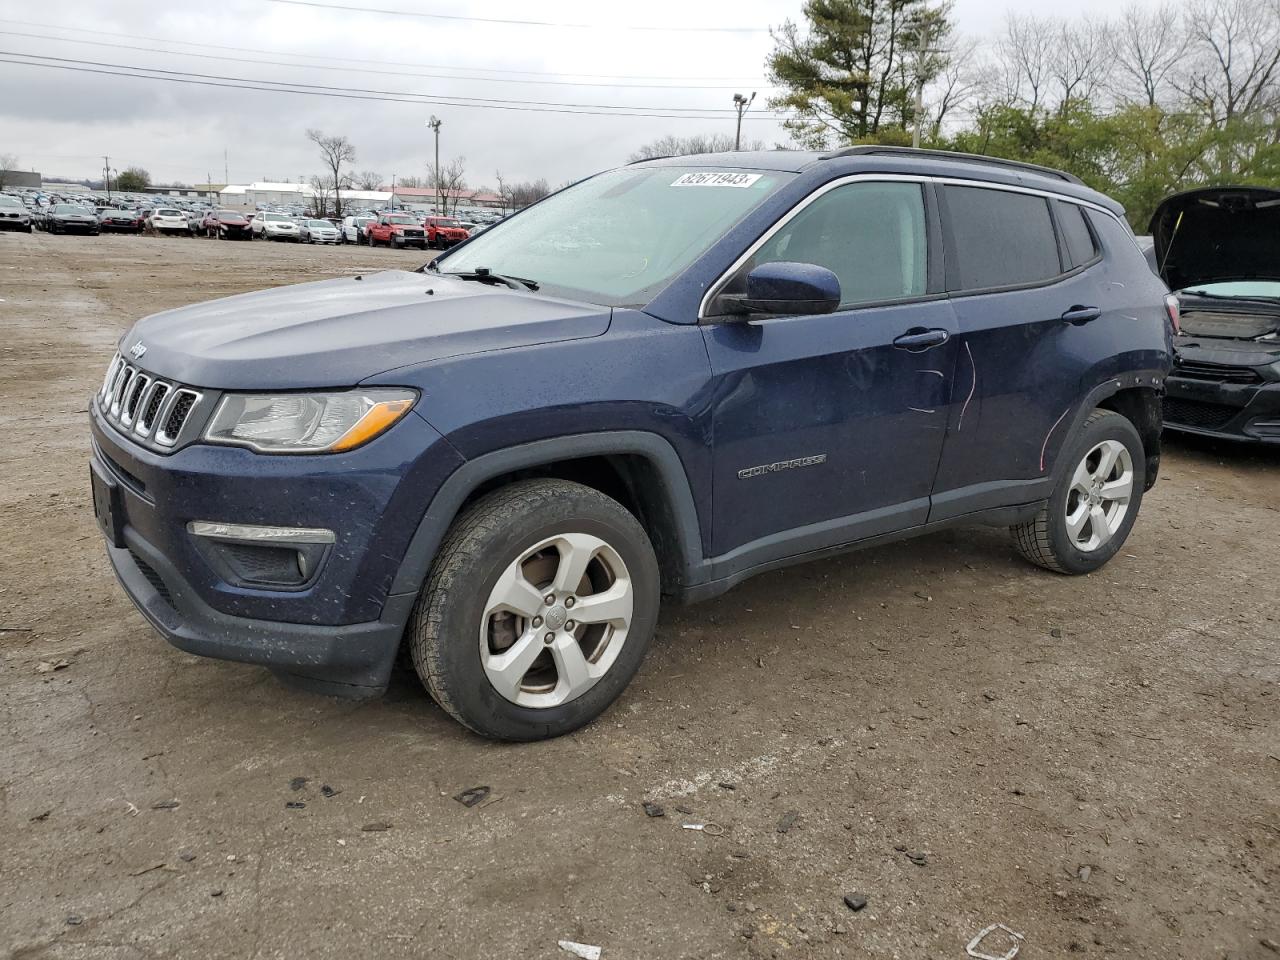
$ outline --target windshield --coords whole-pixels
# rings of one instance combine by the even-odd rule
[[[20,207],[24,205],[16,198],[5,196],[0,196],[0,206],[11,207]]]
[[[59,214],[84,214],[88,212],[85,209],[77,205],[71,204],[59,204],[54,207],[53,212]]]
[[[1201,284],[1179,291],[1190,294],[1205,294],[1216,297],[1267,298],[1280,298],[1280,281],[1232,281]]]
[[[431,218],[431,222],[436,226],[451,227],[461,226],[458,220],[447,218]]]
[[[291,218],[282,214],[274,214],[268,213],[263,216],[264,222],[285,222],[283,223],[291,222]]]
[[[313,219],[306,222],[310,228],[332,228],[333,225],[326,221]]]
[[[794,175],[771,171],[753,172],[697,167],[627,167],[607,172],[563,191],[480,234],[436,263],[443,273],[468,273],[480,268],[533,281],[592,302],[616,306],[643,304],[702,254],[732,226]]]
[[[389,216],[385,218],[385,222],[391,224],[402,224],[407,225],[412,224],[416,225],[419,221],[415,218],[407,216]]]

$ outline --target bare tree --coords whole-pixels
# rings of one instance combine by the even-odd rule
[[[342,202],[341,191],[351,187],[351,176],[342,172],[343,165],[353,163],[356,157],[355,149],[346,136],[338,135],[328,136],[318,129],[307,129],[306,136],[320,149],[323,161],[330,173],[329,185],[332,189],[336,216],[342,217]]]
[[[1175,69],[1186,55],[1188,40],[1178,8],[1171,4],[1150,8],[1137,4],[1131,4],[1123,10],[1117,21],[1110,26],[1108,52],[1113,63],[1112,88],[1119,102],[1140,103],[1153,108],[1169,98]]]
[[[354,188],[365,191],[378,191],[383,185],[383,180],[382,175],[374,171],[366,170],[354,175],[353,180]],[[402,179],[397,185],[405,185]]]
[[[14,171],[19,161],[18,155],[11,153],[0,153],[0,190],[5,187],[8,179],[7,175],[10,171]]]
[[[1005,101],[1013,103],[1022,103],[1034,112],[1043,105],[1051,79],[1050,61],[1055,54],[1056,39],[1053,21],[1028,15],[1010,14],[1006,17],[1004,34],[995,45]]]
[[[1059,96],[1058,108],[1064,113],[1073,102],[1090,101],[1107,80],[1111,68],[1106,27],[1087,19],[1076,22],[1064,21],[1057,26],[1055,52],[1048,60],[1048,71]]]
[[[471,199],[476,191],[467,191],[465,176],[465,156],[455,158],[437,171],[434,165],[428,165],[429,183],[439,191],[439,205],[443,215],[455,215],[460,199]]]
[[[1225,125],[1240,117],[1280,106],[1280,3],[1275,0],[1192,0],[1184,10],[1189,47],[1180,87],[1185,96],[1215,125]]]
[[[519,209],[537,202],[547,196],[551,192],[548,182],[544,177],[534,181],[518,183],[509,185],[508,190],[512,208]]]
[[[411,175],[397,178],[397,187],[412,188],[422,188],[429,185],[420,177]]]
[[[668,135],[643,145],[629,156],[630,162],[660,157],[729,152],[734,150],[734,137],[728,134],[712,134],[708,135],[693,135],[683,137]],[[742,149],[752,151],[765,149],[763,142],[759,140],[743,142]]]
[[[965,110],[988,84],[990,65],[981,55],[981,44],[976,38],[968,37],[957,40],[933,82],[928,88],[928,100],[926,104],[932,136],[936,141],[942,134],[944,125],[949,119]]]
[[[327,217],[334,197],[334,191],[328,179],[320,176],[312,176],[309,181],[313,194],[309,209],[310,215],[319,218]]]

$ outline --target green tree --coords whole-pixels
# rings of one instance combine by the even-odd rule
[[[766,62],[769,80],[782,91],[768,102],[772,108],[791,113],[783,125],[802,146],[821,150],[831,145],[870,141],[900,142],[915,116],[915,84],[936,78],[948,61],[942,48],[951,30],[950,3],[927,0],[806,0],[802,9],[804,29],[789,19],[772,34],[776,47]]]
[[[151,184],[150,174],[144,169],[134,166],[126,169],[115,178],[115,188],[124,192],[140,192]]]

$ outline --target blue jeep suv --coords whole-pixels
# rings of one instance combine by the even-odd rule
[[[1159,469],[1162,388],[1171,363],[1171,304],[1114,202],[1061,172],[983,157],[859,146],[831,153],[760,152],[659,159],[604,172],[563,190],[444,254],[427,267],[302,284],[171,310],[139,321],[126,335],[91,406],[93,503],[117,577],[143,614],[172,643],[187,652],[265,665],[284,680],[336,695],[367,696],[383,691],[402,648],[437,702],[473,731],[524,741],[569,732],[602,713],[635,674],[654,632],[661,597],[688,602],[716,596],[753,574],[819,556],[966,523],[1010,526],[1017,549],[1032,562],[1067,575],[1099,569],[1121,546]]]

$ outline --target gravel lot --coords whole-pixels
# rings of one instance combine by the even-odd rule
[[[666,611],[650,658],[624,698],[594,726],[554,742],[516,747],[477,740],[435,707],[410,675],[377,702],[350,703],[289,691],[260,669],[184,656],[153,633],[115,584],[94,524],[88,490],[86,404],[123,329],[144,313],[259,287],[422,262],[422,253],[200,240],[0,234],[0,421],[11,433],[0,458],[0,703],[5,731],[0,838],[0,953],[24,958],[303,957],[562,958],[558,938],[603,945],[605,958],[809,957],[964,958],[967,940],[998,921],[1025,935],[1020,957],[1271,958],[1280,939],[1280,577],[1280,454],[1170,440],[1164,471],[1124,552],[1100,574],[1071,580],[1020,563],[1000,530],[963,530],[758,577],[710,604]],[[466,809],[452,795],[477,784],[492,787],[486,803]],[[721,838],[680,827],[708,820],[724,826]],[[841,899],[858,890],[869,904],[856,914]],[[665,817],[647,818],[641,801],[663,804]]]

